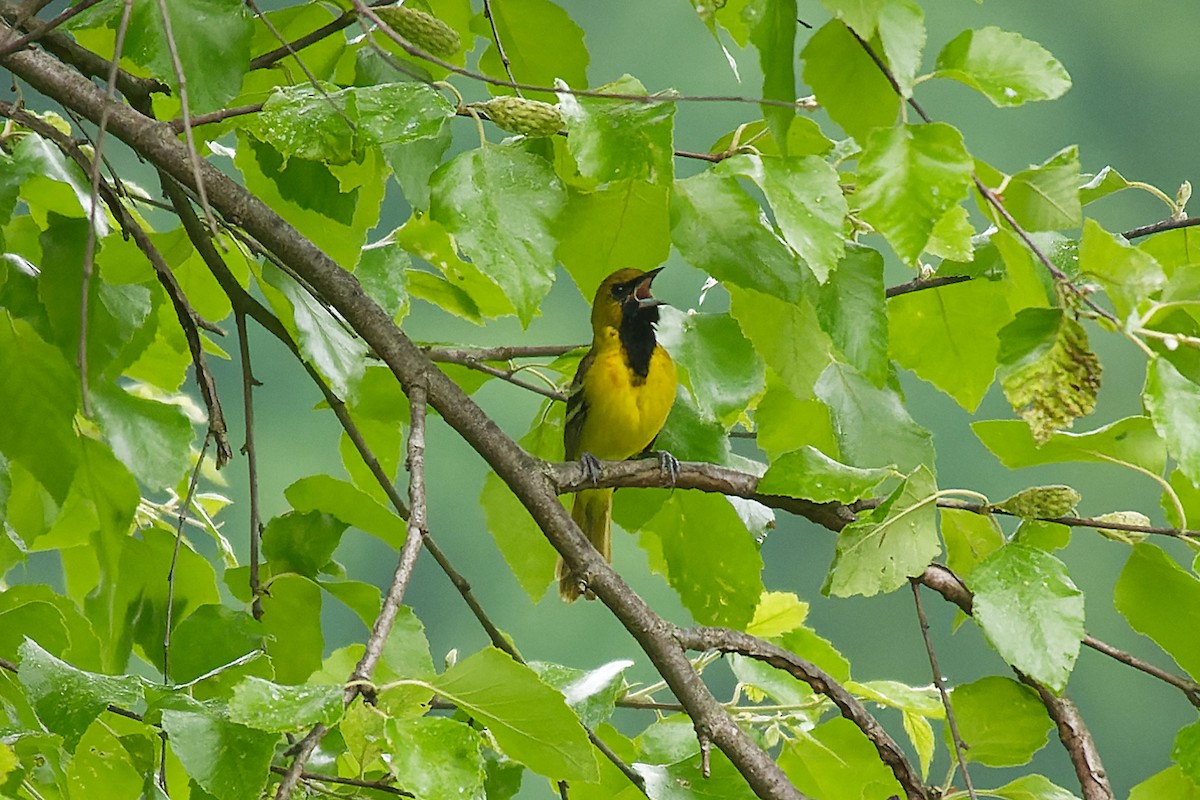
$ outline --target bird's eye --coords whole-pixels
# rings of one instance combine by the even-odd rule
[[[620,300],[629,294],[630,288],[629,286],[622,284],[612,287],[612,294],[614,298]]]

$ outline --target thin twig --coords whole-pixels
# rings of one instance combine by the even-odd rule
[[[863,704],[820,667],[790,651],[754,636],[742,632],[720,627],[696,627],[674,630],[673,636],[684,648],[695,651],[716,650],[726,653],[736,653],[768,664],[787,673],[809,685],[815,691],[829,698],[838,709],[842,716],[859,728],[873,744],[880,758],[890,769],[910,800],[929,800],[928,793],[919,776],[900,747],[869,712]]]
[[[917,278],[905,283],[889,287],[885,291],[885,297],[890,298],[913,292],[966,282],[972,280],[973,276],[963,275],[953,275],[951,276],[938,276],[927,278]]]
[[[260,568],[260,542],[262,531],[260,512],[257,460],[255,440],[253,389],[261,384],[253,375],[248,334],[245,321],[245,313],[239,308],[234,308],[235,321],[238,338],[242,377],[245,440],[241,451],[247,458],[249,493],[249,583],[252,600],[251,608],[254,619],[261,620],[263,613],[259,572]]]
[[[409,513],[406,539],[401,551],[394,574],[362,656],[351,674],[344,701],[347,706],[370,682],[401,605],[422,546],[422,538],[427,532],[425,476],[424,464],[427,390],[423,384],[417,383],[408,388],[410,419],[406,464],[409,471]]]
[[[204,180],[201,176],[200,160],[191,125],[187,80],[178,51],[172,28],[170,15],[166,0],[156,0],[162,19],[167,48],[177,80],[181,113],[184,124],[184,134],[197,194],[214,239],[218,236],[214,214],[208,201]]]
[[[261,112],[265,103],[256,103],[248,105],[222,109],[204,114],[198,115],[191,118],[191,127],[196,128],[204,125],[216,123],[232,118]],[[182,133],[185,127],[182,117],[165,122],[177,133]]]
[[[1200,217],[1189,217],[1181,219],[1169,219],[1132,229],[1123,233],[1122,237],[1128,240],[1166,231],[1190,227],[1200,225]]]
[[[303,771],[298,775],[300,780],[357,787],[404,797],[414,797],[413,793],[392,786],[384,779],[373,781],[351,778],[346,778],[319,773]],[[287,769],[273,764],[270,769],[276,774],[285,776],[289,773]]]
[[[511,83],[516,84],[516,79],[512,71],[510,60],[503,46],[492,10],[490,0],[483,0],[483,11],[484,17],[488,20],[497,51],[505,72]],[[522,96],[520,88],[513,88],[517,96]]]
[[[917,580],[910,580],[910,587],[912,591],[920,629],[929,659],[934,682],[942,702],[951,735],[955,757],[962,774],[969,797],[976,800],[977,796],[968,771],[964,750],[966,746],[961,737],[943,675],[940,670],[930,634],[929,624],[921,602],[919,586]]]

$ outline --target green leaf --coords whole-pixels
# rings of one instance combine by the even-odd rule
[[[838,173],[822,159],[815,156],[776,158],[741,155],[725,160],[718,169],[723,172],[749,177],[762,189],[774,214],[775,221],[787,244],[798,253],[819,281],[824,283],[846,252],[842,232],[849,211],[840,187]]]
[[[643,526],[642,547],[647,547],[645,531],[654,533],[665,564],[667,580],[698,624],[721,625],[741,629],[749,623],[764,589],[761,578],[762,560],[754,537],[727,498],[719,495],[695,492],[680,492],[661,504],[659,513]],[[703,564],[722,563],[722,570],[705,569]]]
[[[760,68],[763,75],[762,96],[766,99],[794,103],[796,96],[794,57],[797,20],[797,0],[749,0],[742,9],[742,18],[749,30],[749,39],[758,51]],[[763,104],[762,112],[778,142],[782,143],[786,155],[786,135],[791,121],[795,115],[795,108]]]
[[[118,386],[102,384],[94,387],[91,398],[98,420],[115,455],[143,485],[153,490],[164,490],[177,484],[190,466],[190,447],[194,434],[191,424],[179,406],[134,396]]]
[[[862,218],[882,233],[902,260],[914,264],[928,244],[936,223],[968,194],[974,162],[964,147],[961,134],[951,126],[941,123],[899,126],[873,132],[868,139],[859,160],[859,190],[856,196]]]
[[[811,87],[822,107],[842,129],[860,143],[865,141],[873,129],[895,125],[902,101],[885,76],[851,32],[841,21],[832,20],[811,36],[801,55],[804,62],[803,79]]]
[[[588,52],[584,44],[584,32],[562,8],[549,0],[507,0],[492,9],[498,37],[504,44],[512,72],[518,82],[539,86],[553,86],[556,79],[562,79],[569,87],[587,87]],[[479,58],[479,70],[488,76],[508,82],[508,75],[494,44],[490,44]],[[491,29],[481,16],[475,16],[472,28],[490,42],[493,38]],[[527,93],[531,98],[552,102],[554,98],[547,93]],[[511,89],[489,86],[494,93],[511,94]]]
[[[1022,776],[1011,782],[995,789],[986,790],[988,794],[1006,800],[1077,800],[1076,796],[1070,792],[1056,785],[1040,774],[1031,774]]]
[[[1090,432],[1080,433],[1058,432],[1043,444],[1036,443],[1026,423],[1013,420],[990,420],[971,423],[972,430],[984,445],[1009,469],[1046,464],[1074,461],[1104,463],[1125,462],[1139,466],[1155,474],[1162,473],[1166,464],[1166,448],[1147,417],[1137,416],[1119,420]]]
[[[1081,223],[1080,174],[1078,146],[1072,145],[1055,154],[1042,165],[1026,169],[1013,175],[1004,187],[1003,193],[1004,205],[1018,222],[1028,231],[1047,231],[1078,227]]]
[[[845,360],[876,386],[882,386],[889,374],[888,349],[888,309],[883,282],[884,260],[878,251],[855,245],[849,245],[845,255],[820,291],[816,304],[821,326],[829,335],[836,349]]]
[[[1087,205],[1095,201],[1130,187],[1130,183],[1118,172],[1110,166],[1106,166],[1094,175],[1082,175],[1081,178],[1089,178],[1080,188],[1080,200],[1083,205]]]
[[[492,471],[485,478],[480,500],[489,530],[511,570],[532,601],[540,600],[553,579],[557,553],[522,504],[503,481]],[[519,440],[520,445],[534,455],[549,460],[561,460],[563,456],[563,415],[562,404],[554,404],[545,416],[539,412],[526,435]]]
[[[656,449],[668,452],[683,461],[704,461],[717,464],[729,464],[732,453],[726,427],[714,418],[698,408],[689,391],[684,388],[679,391],[666,423],[654,443]]]
[[[344,398],[355,394],[366,366],[367,346],[361,339],[351,333],[340,319],[336,319],[329,310],[298,282],[268,262],[263,267],[263,276],[270,285],[281,292],[291,304],[291,317],[298,334],[298,344],[303,355],[328,381],[335,394]]]
[[[479,733],[463,722],[446,718],[427,717],[415,719],[388,719],[385,729],[390,752],[389,767],[399,784],[419,797],[431,800],[454,800],[483,796],[485,767],[481,749],[484,741]]]
[[[998,107],[1009,107],[1035,101],[1055,99],[1065,93],[1071,86],[1071,79],[1062,64],[1040,45],[1017,34],[990,26],[974,31],[964,31],[946,45],[937,58],[935,75],[957,80],[979,91]]]
[[[162,726],[169,738],[171,750],[178,758],[189,776],[206,792],[218,800],[251,800],[258,797],[266,781],[278,738],[277,734],[255,730],[225,719],[207,710],[177,710],[168,708],[162,711]]]
[[[1153,294],[1163,289],[1166,283],[1166,277],[1160,264],[1148,252],[1132,246],[1123,238],[1106,232],[1095,220],[1089,219],[1085,223],[1079,251],[1079,268],[1082,273],[1099,281],[1104,288],[1118,317],[1124,320],[1141,308]]]
[[[803,736],[787,742],[780,753],[779,765],[798,789],[808,796],[831,800],[856,800],[903,795],[903,791],[890,769],[880,760],[878,751],[861,730],[848,720],[838,717],[821,724]]]
[[[379,146],[400,145],[440,139],[445,121],[455,115],[455,106],[433,86],[420,82],[407,82],[355,87],[348,91],[360,141]]]
[[[922,52],[926,39],[923,9],[912,0],[888,0],[881,9],[877,21],[877,32],[884,56],[892,74],[906,99],[912,95],[916,74],[921,65]]]
[[[61,502],[67,495],[79,457],[80,449],[73,427],[74,416],[79,402],[79,382],[60,350],[47,344],[26,321],[14,318],[7,312],[0,312],[0,406],[6,410],[0,417],[0,450],[30,471],[55,499]]]
[[[673,134],[674,102],[650,103],[589,97],[579,97],[565,92],[559,94],[559,108],[568,131],[567,146],[582,175],[599,183],[627,180],[638,180],[653,184],[667,184],[674,178]],[[600,93],[641,96],[647,94],[645,87],[634,77],[626,75],[616,81],[591,90]]]
[[[544,662],[529,662],[529,665],[543,682],[562,693],[567,703],[585,725],[593,729],[610,718],[614,711],[616,702],[626,689],[624,672],[635,663],[626,659],[609,662],[591,670],[582,670]]]
[[[238,127],[248,132],[260,141],[270,145],[283,157],[285,164],[290,158],[344,165],[354,159],[357,121],[350,116],[355,112],[350,106],[351,94],[347,92],[320,92],[310,84],[278,88],[264,103],[260,113],[240,118]]]
[[[754,290],[794,304],[801,298],[806,271],[803,265],[764,219],[760,207],[738,184],[735,178],[706,171],[689,178],[675,181],[670,211],[672,241],[689,263],[728,285]]]
[[[20,662],[18,676],[41,721],[49,731],[62,735],[64,746],[72,752],[92,722],[112,703],[130,709],[142,701],[142,689],[140,680],[133,676],[110,676],[80,670],[54,657],[28,637],[19,649]]]
[[[264,611],[262,625],[266,648],[276,669],[275,681],[282,683],[292,684],[304,682],[312,672],[320,668],[324,645],[320,622],[322,600],[319,586],[307,578],[296,574],[285,574],[272,578],[261,601]]]
[[[800,627],[806,619],[809,607],[808,603],[802,601],[792,592],[765,592],[760,599],[752,620],[745,630],[749,634],[764,638],[777,636]]]
[[[904,294],[888,302],[889,352],[896,362],[942,390],[968,411],[975,411],[993,381],[999,344],[998,333],[1012,318],[1006,299],[1006,288],[1002,283],[976,279],[970,281]]]
[[[262,550],[275,574],[291,572],[313,578],[327,566],[347,527],[345,523],[328,514],[317,512],[289,512],[269,520],[262,533]]]
[[[821,329],[816,312],[811,303],[805,298],[789,303],[769,294],[754,290],[729,287],[731,302],[730,314],[736,320],[746,338],[752,343],[767,366],[772,367],[793,394],[800,398],[812,396],[814,383],[830,362],[830,339]]]
[[[1172,657],[1178,665],[1194,678],[1200,675],[1200,642],[1193,634],[1200,622],[1200,580],[1177,564],[1162,550],[1153,544],[1144,543],[1135,545],[1115,586],[1114,605],[1134,630],[1150,638]]]
[[[567,200],[561,183],[546,160],[514,148],[490,145],[463,153],[440,167],[431,178],[430,216],[448,231],[468,258],[505,290],[526,327],[538,311],[553,279],[556,240],[552,232]]]
[[[1177,765],[1173,765],[1133,787],[1129,795],[1129,800],[1200,800],[1200,786],[1190,779],[1184,770]]]
[[[1084,634],[1084,596],[1071,580],[1063,563],[1042,550],[1013,542],[993,553],[973,570],[970,587],[975,593],[973,614],[989,642],[1009,664],[1057,692],[1064,688],[1076,661]]]
[[[135,736],[119,737],[109,725],[99,722],[93,724],[87,729],[66,768],[66,778],[70,786],[70,794],[79,797],[142,797],[143,775],[131,760],[131,741]],[[0,767],[0,777],[4,773]]]
[[[670,187],[638,180],[614,181],[595,191],[585,192],[573,188],[569,190],[565,209],[557,227],[559,242],[556,255],[588,301],[605,277],[620,268],[627,267],[648,270],[664,262],[670,252]]]
[[[1089,347],[1087,335],[1082,325],[1059,308],[1049,309],[1025,308],[999,332],[1000,344],[998,356],[1000,382],[1009,403],[1026,421],[1038,445],[1048,442],[1058,429],[1070,426],[1075,419],[1093,412],[1100,383],[1101,363]]]
[[[646,795],[653,800],[750,800],[755,797],[743,776],[722,752],[714,750],[709,757],[709,769],[706,776],[699,753],[679,762],[661,765],[636,762],[632,766],[645,782]]]
[[[920,465],[933,469],[934,455],[931,434],[912,419],[898,394],[890,387],[878,388],[870,383],[852,368],[835,362],[825,369],[814,388],[815,393],[830,409],[840,449],[840,461],[857,467],[886,467],[894,465],[907,474]]]
[[[758,445],[767,455],[769,461],[780,455],[810,445],[828,454],[839,455],[840,449],[833,430],[829,408],[817,399],[800,400],[785,386],[772,370],[767,371],[767,391],[759,402],[754,415]]]
[[[856,595],[870,596],[883,592],[890,592],[906,584],[909,577],[920,575],[941,551],[936,525],[937,511],[932,499],[937,484],[928,468],[921,465],[878,507],[847,526],[839,533],[836,554],[822,591],[828,595],[846,597]]]
[[[591,746],[578,720],[567,706],[562,695],[542,683],[529,668],[514,661],[502,651],[489,647],[458,663],[430,683],[440,696],[456,705],[488,728],[505,754],[533,770],[556,780],[595,781],[598,774]]]
[[[285,497],[296,512],[322,512],[373,535],[397,550],[401,548],[406,538],[406,523],[394,512],[351,484],[328,475],[311,475],[295,482],[284,491]]]
[[[658,327],[658,340],[671,354],[681,372],[681,381],[690,390],[698,408],[730,427],[743,415],[753,399],[762,393],[765,379],[763,365],[752,345],[742,334],[737,322],[728,314],[696,313],[684,314],[669,308],[663,308]]]
[[[396,242],[413,255],[424,260],[441,272],[445,279],[436,291],[448,295],[444,300],[428,283],[436,277],[423,272],[408,270],[406,275],[412,294],[439,305],[445,309],[478,323],[480,315],[491,318],[515,313],[514,306],[501,288],[476,265],[460,258],[451,237],[443,227],[427,215],[414,214],[392,234]],[[459,310],[459,304],[467,310]]]
[[[870,39],[876,33],[879,16],[892,0],[822,0],[822,5],[833,15],[842,21],[864,39]]]
[[[1009,678],[993,676],[955,687],[951,692],[951,703],[961,737],[968,747],[964,754],[967,760],[994,767],[1017,766],[1027,763],[1047,742],[1053,723],[1034,690]]]
[[[174,628],[171,643],[171,679],[177,683],[190,682],[226,666],[235,660],[262,650],[264,646],[261,627],[249,613],[233,610],[215,602],[197,608]],[[208,696],[228,697],[232,687],[249,675],[271,677],[272,670],[267,658],[256,658],[241,666],[222,670],[190,690],[198,700]]]
[[[394,241],[387,239],[365,246],[353,272],[366,293],[394,320],[400,320],[407,315],[410,305],[406,282],[406,272],[411,266],[411,259],[406,251]]]
[[[332,725],[342,713],[344,688],[339,685],[284,686],[251,676],[235,686],[229,708],[229,720],[257,730],[276,732],[301,731],[319,722],[327,726]]]
[[[971,222],[970,214],[964,206],[957,205],[950,208],[935,224],[930,240],[926,247],[927,252],[946,261],[971,262],[975,256],[973,245],[974,229]],[[947,271],[942,274],[953,274]]]
[[[893,468],[861,469],[841,464],[810,445],[799,450],[784,454],[773,460],[770,467],[759,482],[756,491],[767,494],[780,494],[820,502],[836,501],[846,503],[871,495],[882,481],[900,475]]]
[[[1194,722],[1178,730],[1171,756],[1173,761],[1180,766],[1195,783],[1200,787],[1200,722]]]

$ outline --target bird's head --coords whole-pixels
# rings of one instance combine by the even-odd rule
[[[592,311],[592,325],[595,332],[607,327],[619,328],[623,320],[641,316],[652,323],[658,320],[658,307],[663,303],[651,295],[651,284],[662,268],[644,272],[638,269],[626,268],[614,272],[605,279],[597,290]]]

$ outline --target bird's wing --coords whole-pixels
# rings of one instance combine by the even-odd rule
[[[565,456],[566,460],[575,460],[584,455],[579,451],[583,427],[587,412],[587,405],[583,387],[585,376],[595,361],[595,350],[591,349],[585,354],[578,367],[568,392],[566,407],[564,434]]]

